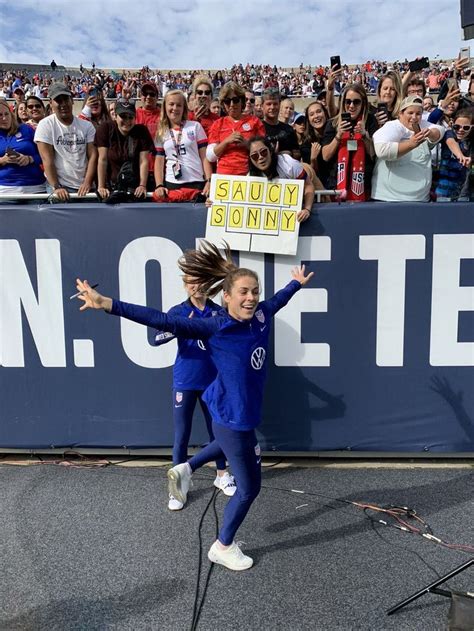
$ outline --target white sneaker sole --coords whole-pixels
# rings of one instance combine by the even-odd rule
[[[169,493],[179,501],[185,505],[188,496],[183,493],[181,486],[181,476],[176,473],[172,468],[167,471],[168,485],[168,489]],[[190,483],[189,489],[192,485],[192,481]]]

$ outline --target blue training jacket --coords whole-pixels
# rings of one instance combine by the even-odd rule
[[[173,387],[177,390],[205,390],[215,378],[217,371],[208,351],[202,340],[191,339],[161,330],[157,330],[155,336],[155,345],[159,346],[167,343],[177,337],[178,345],[178,350],[173,369]],[[192,318],[207,318],[216,316],[224,309],[211,300],[207,300],[205,307],[202,311],[188,299],[182,303],[171,308],[166,314],[172,317],[179,316],[189,319],[192,312]]]
[[[205,391],[203,397],[210,411],[213,421],[234,430],[249,430],[254,428],[260,423],[264,384],[266,373],[266,360],[271,323],[271,319],[291,298],[302,287],[298,281],[292,280],[287,286],[275,294],[271,299],[259,303],[255,313],[250,321],[241,322],[229,316],[227,312],[222,311],[215,317],[194,319],[170,315],[157,310],[114,300],[111,313],[154,328],[170,332],[179,337],[206,340],[210,355],[217,369],[217,376]]]

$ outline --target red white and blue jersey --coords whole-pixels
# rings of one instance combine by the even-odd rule
[[[203,163],[199,154],[201,148],[206,148],[208,143],[206,134],[203,128],[199,122],[187,120],[182,129],[172,129],[167,131],[164,138],[155,140],[156,156],[166,157],[166,166],[165,181],[180,184],[188,182],[204,181],[204,174]],[[181,168],[181,177],[176,180],[173,169],[178,161]]]
[[[173,388],[177,390],[205,390],[216,377],[216,369],[205,344],[202,340],[190,339],[162,330],[156,330],[154,341],[155,345],[162,345],[176,338],[178,343],[178,350],[173,370]],[[215,317],[224,309],[209,299],[202,311],[188,299],[184,302],[171,308],[167,314],[172,317],[176,316],[193,319]]]
[[[217,370],[216,377],[205,391],[203,397],[210,411],[213,421],[234,430],[243,431],[253,429],[260,423],[264,384],[266,375],[269,335],[271,327],[271,320],[275,313],[285,306],[291,298],[302,286],[298,281],[294,280],[270,299],[259,303],[252,319],[248,321],[240,321],[233,318],[224,310],[214,317],[200,318],[192,318],[167,314],[157,310],[114,300],[111,313],[157,329],[170,332],[179,337],[202,340],[208,348],[212,360]]]

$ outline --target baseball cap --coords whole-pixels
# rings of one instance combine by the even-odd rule
[[[155,93],[156,97],[158,95],[158,91],[157,87],[154,83],[150,82],[145,82],[141,87],[141,91],[142,95],[145,91],[150,90],[151,90]]]
[[[66,96],[73,97],[70,91],[65,84],[57,82],[50,85],[48,89],[48,94],[49,98],[54,99],[60,96]]]
[[[115,108],[115,111],[116,115],[120,116],[123,114],[129,114],[133,116],[137,115],[136,114],[136,111],[135,106],[133,103],[129,102],[125,102],[121,100],[117,100]]]
[[[402,102],[400,107],[400,111],[402,111],[407,108],[411,106],[418,106],[422,108],[423,108],[423,99],[419,96],[415,95],[412,95],[405,97]]]
[[[306,122],[306,118],[304,114],[298,114],[295,118],[293,122],[293,124],[305,124]]]
[[[20,86],[18,86],[14,89],[13,93],[15,93],[19,92],[24,93],[24,89]]]

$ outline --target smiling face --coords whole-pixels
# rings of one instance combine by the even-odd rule
[[[184,100],[182,94],[173,94],[165,99],[165,108],[168,118],[173,126],[178,126],[182,121],[184,109]]]
[[[308,120],[310,125],[317,131],[321,133],[325,126],[327,121],[327,118],[323,108],[319,103],[314,103],[308,108],[307,115]]]
[[[36,122],[40,120],[45,117],[45,108],[39,102],[34,99],[28,100],[27,101],[26,105],[29,118]]]
[[[276,98],[270,98],[266,97],[263,102],[263,111],[264,119],[272,124],[277,122],[280,108],[280,102],[279,98],[275,97]]]
[[[242,117],[243,109],[241,97],[232,92],[222,100],[223,107],[226,113],[230,117],[235,120],[238,120]]]
[[[469,135],[471,131],[472,126],[470,118],[462,116],[458,116],[455,121],[453,127],[457,140],[462,141],[466,139]]]
[[[422,107],[415,105],[413,105],[406,108],[400,112],[399,117],[400,122],[408,129],[413,130],[413,124],[416,123],[419,125],[422,115]]]
[[[229,292],[224,291],[223,296],[230,316],[240,321],[247,321],[252,319],[259,301],[259,284],[256,278],[249,276],[243,276],[236,278]]]
[[[65,95],[61,95],[51,100],[51,108],[53,112],[57,117],[59,121],[65,124],[71,124],[73,120],[73,101],[71,97]]]
[[[128,135],[135,124],[136,119],[134,114],[129,113],[125,113],[121,114],[116,114],[116,123],[119,130],[122,135]]]
[[[294,113],[295,109],[294,103],[289,99],[284,99],[280,105],[280,119],[284,122],[288,123],[292,117]]]
[[[18,118],[23,122],[27,121],[29,117],[27,112],[26,103],[22,102],[18,104],[17,111]]]

